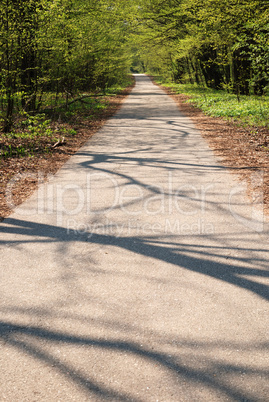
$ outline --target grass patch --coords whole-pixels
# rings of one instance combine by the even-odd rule
[[[209,88],[205,88],[189,84],[178,84],[161,80],[160,78],[157,83],[170,88],[177,94],[183,94],[189,97],[188,101],[201,109],[206,114],[215,117],[220,117],[229,120],[233,120],[245,125],[264,127],[269,127],[269,95],[261,96],[245,96],[241,95],[238,101],[237,95],[228,93],[224,90],[216,90]]]

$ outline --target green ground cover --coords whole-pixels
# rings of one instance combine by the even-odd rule
[[[261,96],[253,96],[255,95],[246,96],[240,95],[240,98],[235,94],[231,94],[224,90],[216,90],[189,84],[179,84],[158,79],[157,83],[170,88],[176,93],[189,96],[189,100],[186,101],[194,104],[201,109],[204,113],[214,117],[221,117],[229,120],[233,120],[243,124],[254,126],[269,127],[269,95]]]

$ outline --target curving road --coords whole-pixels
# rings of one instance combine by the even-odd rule
[[[152,402],[201,401],[269,401],[268,330],[269,266],[268,227],[262,212],[262,195],[258,191],[251,201],[245,194],[245,185],[219,163],[191,121],[180,113],[174,101],[143,75],[137,75],[137,84],[119,112],[52,178],[0,225],[0,401],[148,401]],[[254,172],[252,180],[257,184],[262,180],[262,172]],[[13,180],[10,184],[7,196],[11,204]]]

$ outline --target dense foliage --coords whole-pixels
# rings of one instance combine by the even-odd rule
[[[126,49],[128,28],[124,20],[124,5],[118,0],[2,0],[0,4],[0,82],[1,120],[4,131],[8,131],[12,125],[14,112],[26,112],[39,110],[43,101],[47,101],[51,94],[56,105],[59,97],[64,95],[66,102],[80,90],[95,91],[103,91],[112,84],[117,83],[125,76],[129,66],[129,53]]]
[[[268,2],[264,0],[147,0],[141,1],[140,16],[140,29],[142,33],[139,49],[140,59],[136,59],[136,66],[140,60],[140,70],[145,69],[154,73],[162,75],[180,82],[188,82],[214,88],[224,88],[233,93],[247,95],[251,93],[258,95],[264,94],[268,88],[269,80],[269,15]]]

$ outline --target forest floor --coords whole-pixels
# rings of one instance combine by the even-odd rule
[[[185,115],[191,118],[211,147],[224,165],[239,176],[241,180],[245,180],[249,185],[249,191],[250,195],[258,191],[263,192],[265,211],[269,213],[269,151],[267,147],[269,143],[269,128],[244,127],[235,122],[229,122],[219,118],[211,117],[202,113],[200,109],[187,102],[188,97],[181,94],[175,94],[171,89],[161,86],[172,97]],[[50,175],[54,174],[87,140],[93,136],[120,107],[125,98],[130,93],[132,85],[117,96],[108,98],[109,107],[103,111],[93,120],[77,119],[75,126],[69,126],[77,131],[76,135],[66,135],[63,144],[59,144],[48,153],[36,154],[31,156],[0,158],[0,221],[9,215],[12,211],[7,202],[6,191],[7,187],[11,182],[12,192],[12,200],[14,204],[18,205],[28,198],[37,187],[38,183],[38,172],[42,172],[42,178],[46,179]],[[253,172],[262,172],[263,178],[262,183],[253,188]]]
[[[168,94],[173,98],[178,105],[180,110],[193,121],[224,166],[225,166],[233,173],[239,175],[240,181],[244,181],[247,183],[249,196],[255,200],[256,195],[263,194],[264,212],[269,215],[269,129],[266,127],[252,127],[243,125],[235,121],[228,121],[221,118],[211,117],[203,113],[199,108],[188,102],[189,97],[182,94],[177,94],[168,87],[159,86]],[[261,174],[262,180],[255,180],[255,173]]]

